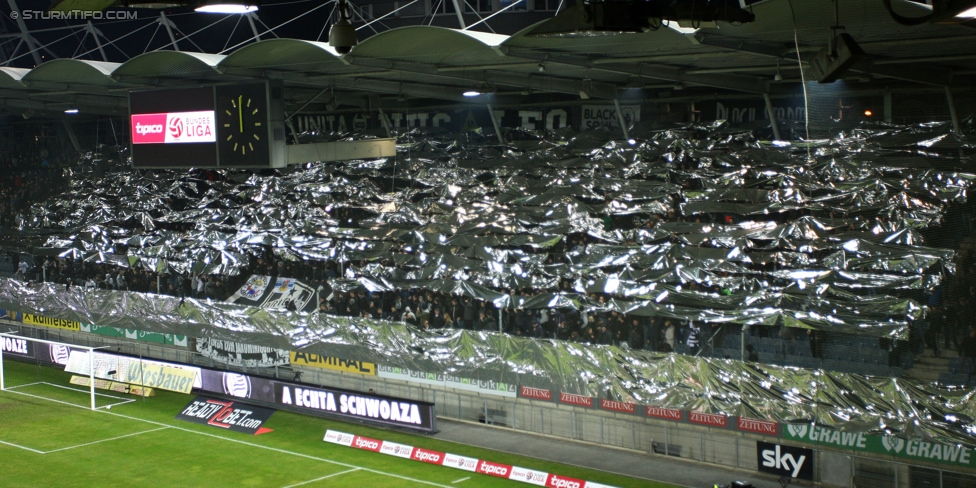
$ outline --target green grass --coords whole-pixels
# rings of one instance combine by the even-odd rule
[[[53,368],[43,368],[4,359],[4,371],[7,387],[19,385],[12,391],[0,392],[0,485],[6,488],[47,486],[70,487],[179,487],[284,487],[299,484],[303,487],[404,487],[421,486],[482,487],[531,486],[525,484],[325,443],[322,439],[327,428],[335,430],[560,474],[620,487],[662,488],[674,486],[448,442],[426,437],[278,411],[265,425],[275,431],[256,437],[174,419],[193,396],[160,391],[157,396],[92,412],[87,409],[89,394],[43,384],[25,385],[39,381],[68,387],[68,374]],[[119,401],[106,397],[98,397],[98,406]],[[452,482],[470,476],[468,480],[456,484]]]

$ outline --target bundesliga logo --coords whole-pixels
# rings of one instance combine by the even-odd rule
[[[170,135],[174,138],[180,138],[183,134],[183,124],[181,119],[177,117],[172,119],[169,123],[169,131]]]

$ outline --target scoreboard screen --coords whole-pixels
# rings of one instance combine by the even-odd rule
[[[268,83],[245,84],[130,92],[130,129],[132,148],[133,168],[189,168],[246,167],[262,168],[277,167],[283,165],[283,157],[273,157],[284,150],[283,131],[278,129],[278,140],[273,140],[273,123],[281,124],[281,117],[272,117],[276,104],[270,103]]]
[[[190,167],[210,168],[217,167],[216,123],[214,109],[214,87],[135,92],[130,92],[130,134],[132,145],[133,166],[145,168]]]

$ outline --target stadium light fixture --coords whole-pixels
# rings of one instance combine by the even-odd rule
[[[63,111],[66,114],[77,114],[79,113],[79,109],[77,108],[69,108]]]
[[[258,11],[259,6],[256,1],[213,0],[203,0],[195,9],[196,12],[205,13],[230,14],[244,14]]]

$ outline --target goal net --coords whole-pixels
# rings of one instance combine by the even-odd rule
[[[97,348],[7,333],[0,333],[0,391],[80,406],[86,406],[93,410],[131,402],[135,400],[114,394],[114,384],[120,371],[120,359],[116,356],[96,352]]]

